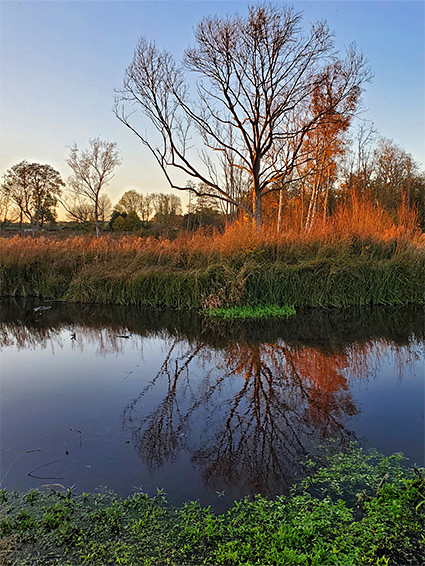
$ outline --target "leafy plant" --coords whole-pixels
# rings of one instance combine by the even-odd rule
[[[288,496],[278,496],[274,501],[258,497],[237,502],[226,513],[219,515],[195,502],[191,502],[178,509],[168,506],[161,492],[151,500],[146,494],[136,493],[124,500],[112,493],[74,495],[71,501],[54,493],[39,493],[36,499],[25,494],[7,493],[7,500],[2,503],[1,537],[6,541],[15,536],[19,551],[14,564],[62,565],[155,564],[291,565],[384,566],[415,565],[425,563],[425,483],[423,470],[405,468],[401,454],[386,457],[373,450],[367,452],[353,444],[347,452],[331,455],[326,461],[305,463],[309,474]]]

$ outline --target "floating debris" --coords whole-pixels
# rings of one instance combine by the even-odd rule
[[[62,459],[58,459],[38,467],[34,469],[26,475],[30,477],[37,479],[63,479],[63,476],[54,476],[50,477],[46,476],[41,476],[33,475],[33,472],[54,464],[58,462],[62,461]]]
[[[60,488],[65,490],[66,488],[62,484],[56,483],[52,483],[54,484],[44,484],[40,487],[45,488],[49,488],[53,490],[54,492],[55,488]]]

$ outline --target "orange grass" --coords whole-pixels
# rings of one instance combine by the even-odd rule
[[[292,210],[287,210],[283,217],[281,230],[278,235],[275,226],[267,226],[260,231],[256,230],[250,221],[242,220],[226,227],[224,233],[205,234],[201,231],[193,233],[182,232],[174,239],[148,237],[105,235],[99,238],[92,236],[77,236],[66,238],[44,237],[36,238],[15,236],[11,238],[0,238],[0,252],[3,259],[11,259],[11,253],[16,261],[27,261],[41,255],[58,256],[69,253],[84,258],[93,258],[97,259],[119,255],[151,255],[158,256],[184,253],[213,255],[219,257],[229,256],[263,246],[286,246],[291,243],[300,246],[313,243],[324,244],[334,244],[357,239],[385,243],[395,239],[400,243],[407,243],[420,247],[425,246],[425,236],[418,227],[417,212],[404,204],[399,208],[396,220],[382,207],[374,205],[369,201],[352,197],[349,202],[339,205],[333,215],[325,221],[321,218],[317,219],[311,230],[307,232],[298,226],[297,214]]]
[[[174,307],[185,309],[204,309],[248,305],[342,306],[353,304],[425,304],[425,237],[417,227],[416,213],[402,206],[395,221],[385,210],[364,201],[353,198],[348,204],[340,206],[326,222],[319,220],[308,233],[296,227],[293,215],[284,215],[281,233],[277,234],[276,227],[269,226],[258,232],[249,221],[240,221],[227,227],[224,233],[182,233],[175,239],[106,235],[100,238],[83,236],[66,238],[43,237],[36,239],[26,237],[0,238],[0,296],[32,296],[81,302],[133,304]]]
[[[15,236],[11,238],[0,238],[0,262],[5,263],[25,263],[40,259],[62,260],[74,258],[88,263],[123,258],[137,258],[151,265],[165,264],[183,267],[207,260],[220,261],[244,254],[253,254],[262,249],[274,250],[275,259],[280,259],[281,254],[291,250],[291,255],[309,248],[319,249],[324,245],[342,249],[351,245],[353,241],[380,244],[396,243],[396,249],[408,246],[424,249],[425,237],[418,227],[418,218],[415,210],[409,210],[403,203],[396,220],[385,210],[366,201],[353,197],[349,202],[339,206],[333,215],[325,221],[318,219],[310,231],[306,232],[295,225],[296,214],[287,212],[283,218],[281,232],[277,233],[275,226],[266,227],[259,231],[248,221],[240,221],[226,227],[224,233],[206,234],[202,232],[190,233],[183,232],[175,239],[144,237],[128,235],[120,237],[105,235],[99,238],[91,236],[78,236],[66,238],[43,237],[37,238]]]

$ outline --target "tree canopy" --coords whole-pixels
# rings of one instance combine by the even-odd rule
[[[57,203],[57,199],[61,194],[64,184],[58,171],[49,165],[36,163],[29,163],[24,160],[13,166],[5,173],[3,183],[1,188],[2,194],[18,207],[22,216],[26,218],[30,221],[34,235],[38,235],[45,220],[50,221],[54,220],[55,216],[55,208]]]
[[[190,190],[198,195],[210,195],[247,212],[260,226],[262,218],[261,207],[262,197],[286,183],[293,182],[296,165],[309,159],[306,137],[328,119],[350,119],[356,112],[364,83],[370,79],[371,73],[363,56],[357,53],[354,45],[349,47],[344,57],[338,57],[333,36],[325,22],[316,22],[306,34],[301,27],[301,14],[291,8],[266,4],[250,6],[247,17],[205,17],[195,29],[195,45],[186,50],[182,64],[177,64],[171,54],[158,48],[154,42],[141,38],[136,47],[133,60],[126,70],[123,87],[116,97],[115,115],[150,149],[172,188]],[[240,199],[228,180],[242,173],[251,195],[251,205]],[[138,109],[150,121],[159,135],[145,134],[145,124],[138,122]],[[187,72],[195,74],[197,86],[196,92],[192,92]],[[189,187],[178,182],[183,173],[194,181]],[[319,92],[321,96],[320,104],[312,104]]]

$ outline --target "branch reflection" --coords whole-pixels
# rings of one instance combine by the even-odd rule
[[[336,448],[343,448],[354,436],[346,423],[357,411],[349,390],[350,381],[374,375],[380,356],[390,347],[387,341],[375,341],[351,346],[338,353],[324,352],[317,348],[288,345],[281,341],[274,343],[234,343],[222,349],[213,350],[202,343],[191,344],[177,339],[171,343],[163,364],[155,377],[125,409],[123,416],[124,426],[131,428],[138,453],[149,468],[156,469],[176,459],[183,450],[189,454],[193,464],[201,470],[204,482],[212,489],[221,490],[231,487],[242,493],[259,493],[270,496],[290,487],[301,470],[301,462],[321,444],[334,437]],[[399,348],[398,357],[412,356],[411,348]],[[160,403],[152,405],[153,396],[161,397]]]

